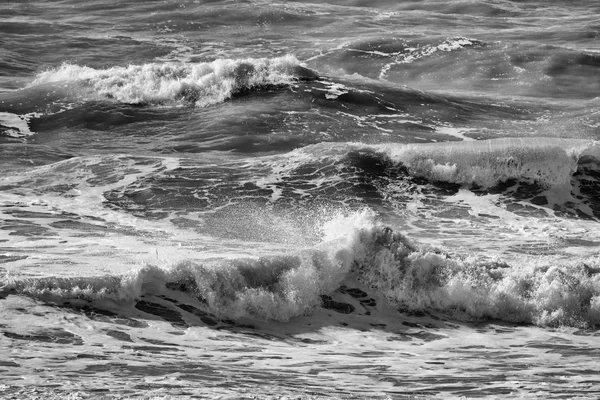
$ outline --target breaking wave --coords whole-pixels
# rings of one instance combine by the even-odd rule
[[[514,265],[498,260],[485,260],[478,256],[465,257],[415,243],[402,234],[378,223],[372,210],[339,214],[322,224],[322,242],[317,246],[295,253],[256,259],[218,260],[211,262],[185,261],[167,268],[146,265],[123,275],[91,278],[48,278],[16,280],[5,285],[0,291],[4,295],[11,293],[31,296],[45,301],[58,302],[70,299],[130,301],[147,294],[158,295],[175,291],[184,293],[209,312],[222,317],[270,319],[284,321],[308,313],[321,304],[322,296],[337,290],[346,278],[355,280],[383,294],[391,304],[401,311],[442,313],[459,320],[477,320],[494,319],[546,326],[568,326],[589,327],[600,326],[600,260],[593,259],[565,262],[550,258],[533,260],[529,259]]]
[[[452,142],[421,144],[395,144],[379,145],[375,148],[381,151],[393,161],[407,167],[411,175],[433,181],[439,181],[490,188],[508,180],[529,181],[548,188],[568,184],[572,175],[577,169],[581,162],[600,162],[600,144],[594,141],[578,139],[539,138],[509,138],[475,141]]]
[[[289,55],[277,58],[235,59],[219,59],[211,62],[193,63],[152,63],[100,69],[66,63],[58,68],[39,73],[29,87],[49,84],[73,85],[73,90],[85,98],[97,96],[131,104],[156,104],[173,103],[190,104],[201,107],[217,104],[245,91],[260,88],[289,85],[301,79],[314,79],[316,74],[303,66],[295,57]]]

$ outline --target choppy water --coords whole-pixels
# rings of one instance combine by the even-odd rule
[[[276,3],[271,1],[7,1],[0,4],[0,393],[2,398],[389,398],[597,398],[600,392],[597,368],[600,313],[600,44],[599,5],[588,1],[349,1]]]

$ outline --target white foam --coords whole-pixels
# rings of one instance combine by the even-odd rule
[[[0,112],[0,125],[10,128],[13,128],[8,130],[8,135],[15,138],[29,136],[33,134],[29,128],[28,122],[29,116],[21,116],[14,114],[6,112]]]
[[[408,47],[402,51],[393,53],[386,53],[376,52],[382,55],[395,58],[393,62],[385,64],[380,70],[379,79],[385,79],[392,66],[400,64],[410,64],[423,58],[433,55],[439,51],[446,52],[450,52],[462,49],[462,48],[479,44],[480,42],[475,39],[459,37],[455,38],[450,38],[438,45],[427,45],[415,47]]]

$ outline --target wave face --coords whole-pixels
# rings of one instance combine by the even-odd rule
[[[100,69],[70,64],[64,64],[58,68],[42,72],[29,84],[30,88],[42,85],[74,85],[73,89],[82,97],[105,99],[114,99],[120,102],[132,104],[187,104],[199,107],[205,107],[220,103],[243,92],[255,89],[289,85],[301,78],[315,77],[308,69],[302,67],[299,61],[293,55],[275,58],[222,59],[204,63],[152,63]]]

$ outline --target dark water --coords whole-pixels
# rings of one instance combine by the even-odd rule
[[[84,299],[100,309],[133,317],[132,301],[151,315],[144,296],[176,298],[204,315],[191,326],[212,326],[205,321],[232,320],[306,330],[305,317],[328,320],[321,310],[355,302],[344,288],[351,284],[366,290],[398,315],[372,311],[387,324],[401,324],[406,315],[438,314],[453,321],[497,321],[538,326],[540,336],[557,329],[596,329],[600,323],[600,224],[600,41],[599,4],[587,1],[335,1],[329,2],[205,1],[4,1],[0,7],[0,270],[0,303],[28,298],[52,305]],[[25,337],[18,326],[3,325],[7,347]],[[13,308],[6,305],[5,319],[14,320]]]

